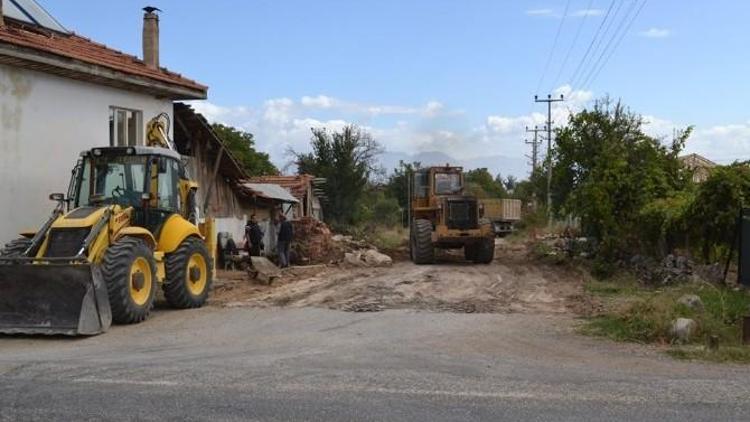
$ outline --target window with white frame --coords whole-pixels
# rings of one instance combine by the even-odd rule
[[[110,109],[109,121],[110,137],[110,146],[133,146],[142,144],[142,112],[137,110],[128,109],[112,106]]]

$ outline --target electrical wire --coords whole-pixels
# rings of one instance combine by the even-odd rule
[[[628,20],[632,12],[635,10],[639,0],[632,0],[627,9],[612,33],[609,39],[600,53],[598,57],[591,66],[585,77],[581,83],[581,86],[585,86],[593,74],[603,61],[605,56],[609,52],[613,42],[618,38],[625,24]]]
[[[581,17],[581,21],[579,25],[573,40],[565,56],[561,66],[556,76],[552,85],[552,89],[554,89],[560,79],[570,57],[573,50],[576,45],[589,12],[592,8],[594,0],[589,0],[588,4],[585,10],[585,14]]]
[[[617,0],[612,0],[603,19],[600,24],[579,64],[570,79],[571,86],[575,87],[579,78],[586,68],[586,64],[595,54],[601,44],[601,39],[605,36],[621,5]],[[615,8],[615,3],[618,6]]]
[[[643,0],[643,1],[630,20],[627,26],[618,39],[613,48],[591,78],[581,87],[589,86],[594,82],[604,68],[627,34],[637,18],[646,4],[648,0]]]
[[[545,78],[555,51],[560,34],[568,13],[569,7],[572,0],[567,0],[565,8],[553,42],[551,50],[547,60],[542,74],[539,80],[538,84],[536,88],[536,93],[538,93]]]

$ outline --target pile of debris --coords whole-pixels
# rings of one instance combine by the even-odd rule
[[[343,257],[341,263],[348,266],[357,267],[384,267],[392,265],[393,259],[388,255],[381,253],[378,248],[370,244],[363,240],[357,240],[349,235],[342,235],[338,234],[333,236],[333,240],[335,244],[335,248],[339,250]]]
[[[335,253],[334,252],[332,232],[326,224],[318,220],[311,217],[304,217],[292,221],[294,229],[294,240],[292,244],[292,260],[294,264],[301,265],[328,263],[337,258],[331,256]]]
[[[709,265],[697,265],[691,260],[684,256],[669,254],[659,262],[649,257],[638,255],[633,256],[630,260],[630,264],[631,268],[641,282],[651,285],[672,285],[690,282],[699,282],[704,280],[709,282],[716,283],[722,282],[724,278],[723,271],[720,264],[717,263]]]

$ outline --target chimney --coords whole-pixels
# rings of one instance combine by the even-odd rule
[[[142,39],[143,55],[143,60],[149,68],[159,69],[159,18],[156,12],[160,10],[152,7],[145,7],[144,10]]]

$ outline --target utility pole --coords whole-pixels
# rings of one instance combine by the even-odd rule
[[[564,101],[564,96],[561,94],[559,98],[553,98],[549,93],[546,99],[539,99],[537,95],[533,96],[536,104],[542,102],[547,103],[548,111],[548,116],[546,128],[547,130],[547,153],[546,157],[547,165],[547,204],[548,224],[552,224],[552,219],[551,202],[552,204],[551,193],[552,167],[551,158],[552,129],[551,108],[553,102],[560,102]]]
[[[532,174],[538,167],[538,147],[541,142],[538,138],[538,132],[543,130],[534,125],[534,129],[529,129],[527,126],[525,129],[527,133],[534,133],[533,141],[525,140],[525,143],[532,145],[532,153],[531,157],[532,163]]]

